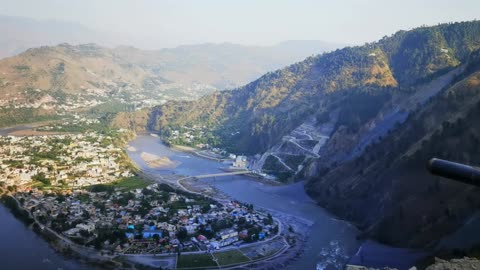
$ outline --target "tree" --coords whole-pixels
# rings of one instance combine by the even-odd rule
[[[202,213],[208,213],[211,209],[211,208],[210,204],[205,204],[202,208]]]
[[[38,181],[44,184],[45,185],[49,185],[51,184],[49,179],[47,179],[45,173],[41,172],[37,174],[32,177],[33,180]]]
[[[177,234],[177,238],[180,240],[186,240],[188,236],[188,233],[185,227],[181,227],[178,231]]]
[[[160,237],[159,234],[155,234],[153,235],[153,239],[154,239],[156,244],[160,243],[159,242]]]

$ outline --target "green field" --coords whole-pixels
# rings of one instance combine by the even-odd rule
[[[149,185],[153,182],[139,176],[131,176],[133,177],[124,178],[116,182],[112,183],[112,185],[116,188],[131,190],[139,188],[144,188]]]
[[[218,265],[212,260],[212,256],[209,254],[193,254],[191,255],[180,255],[178,258],[177,264],[177,268],[193,268],[208,267],[210,268],[215,267]]]
[[[219,259],[218,260],[219,265],[222,266],[234,264],[243,263],[250,261],[250,259],[237,250],[232,250],[225,252],[215,253],[213,254],[215,258]]]
[[[87,187],[88,190],[94,192],[102,192],[115,189],[120,189],[126,191],[137,189],[142,189],[153,183],[152,181],[146,179],[139,176],[131,176],[133,177],[129,177],[123,178],[115,182],[110,183],[106,184],[102,184],[94,185]]]

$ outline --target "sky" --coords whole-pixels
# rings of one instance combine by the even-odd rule
[[[400,30],[406,30],[423,25],[434,25],[439,23],[472,20],[480,17],[480,0],[328,0],[150,0],[0,0],[0,14],[5,15],[26,17],[43,20],[63,20],[80,23],[92,29],[127,35],[143,42],[145,47],[173,47],[178,45],[211,42],[216,43],[227,42],[251,45],[269,45],[288,40],[320,40],[351,45],[374,41]]]

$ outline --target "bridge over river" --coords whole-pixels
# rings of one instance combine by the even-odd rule
[[[227,172],[223,173],[209,174],[193,176],[189,177],[190,178],[195,178],[199,179],[206,178],[218,177],[236,175],[242,175],[250,173],[252,173],[251,171],[245,170],[241,170],[243,171]]]

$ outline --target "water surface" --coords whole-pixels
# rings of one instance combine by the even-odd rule
[[[309,237],[305,245],[305,251],[299,259],[289,266],[290,269],[341,269],[348,260],[356,251],[361,243],[356,240],[357,230],[346,222],[338,220],[313,202],[304,191],[302,183],[285,186],[271,186],[260,183],[247,176],[229,176],[206,179],[202,179],[235,199],[252,204],[257,207],[262,207],[295,216],[312,224],[309,231]],[[219,168],[226,167],[224,164],[181,152],[174,151],[161,143],[158,138],[146,135],[139,136],[133,141],[129,145],[134,147],[136,151],[127,151],[129,155],[142,169],[151,174],[162,175],[174,173],[191,176],[224,172]],[[176,169],[158,169],[150,168],[140,157],[142,151],[160,156],[168,156],[171,160],[182,162]]]
[[[14,217],[7,208],[0,204],[0,220],[1,224],[0,237],[0,269],[5,270],[31,269],[44,270],[54,270],[63,269],[82,270],[99,269],[88,265],[83,264],[77,260],[66,258],[52,249],[46,241]]]

